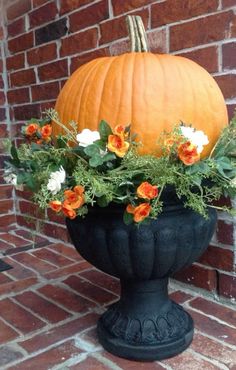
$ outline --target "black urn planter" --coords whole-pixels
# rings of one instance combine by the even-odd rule
[[[121,296],[119,301],[109,307],[107,311],[100,317],[97,327],[99,341],[106,350],[118,356],[137,361],[149,361],[160,360],[174,356],[186,349],[192,341],[194,327],[192,318],[181,306],[169,299],[168,294],[168,277],[197,260],[207,247],[213,234],[216,222],[216,213],[214,209],[208,208],[209,218],[205,219],[198,214],[184,207],[178,200],[169,198],[164,204],[163,211],[156,220],[152,220],[148,225],[124,225],[123,220],[124,207],[117,206],[104,208],[92,208],[84,219],[78,218],[71,220],[67,219],[67,227],[72,240],[79,253],[88,261],[101,270],[120,279],[121,285]]]

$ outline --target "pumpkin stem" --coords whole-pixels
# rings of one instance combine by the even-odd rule
[[[130,16],[130,15],[126,17],[126,19],[129,35],[131,46],[131,52],[148,52],[148,47],[147,38],[142,20],[140,16]]]

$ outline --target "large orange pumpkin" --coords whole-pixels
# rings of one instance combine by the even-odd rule
[[[136,133],[143,144],[141,153],[155,153],[157,139],[163,130],[170,131],[173,126],[181,121],[205,132],[208,136],[210,143],[204,150],[203,155],[207,155],[215,143],[222,129],[228,122],[227,111],[223,96],[216,82],[208,72],[196,63],[184,57],[165,54],[159,55],[147,52],[145,48],[145,34],[142,23],[137,17],[129,17],[129,22],[132,45],[138,42],[138,46],[133,47],[133,51],[119,56],[105,57],[95,59],[82,66],[72,74],[59,94],[55,108],[58,112],[61,120],[66,126],[71,119],[78,123],[78,132],[87,127],[96,131],[100,121],[105,120],[113,127],[118,124],[131,124],[132,131]],[[54,124],[54,134],[58,134],[62,129]],[[132,26],[135,25],[133,33]]]

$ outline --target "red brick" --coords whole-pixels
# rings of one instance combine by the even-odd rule
[[[209,269],[199,265],[194,264],[190,267],[181,271],[176,273],[174,276],[174,278],[181,281],[185,283],[189,283],[201,288],[211,291],[215,290],[217,286],[217,280],[216,271],[212,269]]]
[[[82,361],[75,365],[71,366],[70,365],[70,370],[110,370],[111,368],[111,367],[104,364],[99,361],[99,360],[89,356],[90,357],[87,357]]]
[[[44,4],[49,1],[47,0],[33,0],[33,8],[35,8]]]
[[[55,18],[57,14],[57,7],[55,1],[48,3],[45,5],[29,13],[29,17],[30,25],[31,28],[43,25],[45,23],[55,19]]]
[[[167,37],[165,28],[160,30],[155,30],[148,33],[147,36],[148,44],[150,52],[155,53],[166,53],[167,51]]]
[[[11,328],[11,327],[6,324],[0,319],[0,344],[4,344],[14,339],[18,336],[17,332]]]
[[[119,280],[104,273],[94,269],[90,269],[90,270],[80,273],[80,275],[90,281],[90,282],[100,286],[118,295],[120,295],[120,285]]]
[[[112,301],[118,298],[117,297],[117,296],[91,283],[84,280],[77,276],[71,276],[64,280],[63,279],[63,283],[67,285],[71,288],[87,298],[95,301],[100,304],[107,304]]]
[[[235,88],[236,84],[236,74],[224,74],[226,75],[216,76],[214,77],[216,81],[221,89],[225,99],[232,99],[236,97],[236,92]]]
[[[152,5],[151,10],[151,23],[153,28],[168,24],[175,22],[180,22],[181,20],[185,20],[194,17],[216,11],[218,8],[218,0],[210,0],[206,1],[200,0],[181,0],[183,1],[175,0],[169,0]]]
[[[14,268],[8,271],[9,276],[10,276],[19,281],[21,280],[25,280],[32,277],[36,277],[36,273],[33,271],[24,266],[23,266],[10,257],[6,257],[5,256],[4,261]]]
[[[65,221],[65,217],[62,215],[55,212],[50,209],[47,209],[47,216],[49,221],[57,223],[62,224],[64,225]],[[44,106],[44,110],[47,109],[48,107],[47,105],[46,108]],[[61,87],[60,88],[61,90]],[[48,102],[47,103],[48,105]],[[42,110],[43,112],[43,109]]]
[[[6,299],[0,301],[0,310],[2,318],[8,322],[14,327],[24,334],[26,334],[35,330],[42,328],[45,324],[39,319],[21,307],[10,300],[10,299],[6,298]]]
[[[8,215],[0,216],[0,227],[4,227],[5,230],[6,226],[6,225],[10,225],[16,222],[16,218],[15,214],[12,214]]]
[[[194,297],[182,291],[176,291],[174,292],[169,295],[171,299],[179,304],[182,304],[186,302],[187,301],[188,301]]]
[[[236,363],[236,354],[235,350],[234,350],[229,347],[217,342],[210,338],[204,336],[199,333],[195,333],[193,341],[191,345],[191,349],[192,349],[196,352],[207,357],[215,360],[220,361],[220,363],[226,364],[231,370],[232,366],[232,365]]]
[[[18,37],[15,37],[15,38],[8,41],[8,47],[9,51],[13,54],[21,51],[25,51],[27,49],[31,48],[33,45],[33,32],[29,32],[31,33],[26,33]]]
[[[23,53],[21,54],[14,55],[10,57],[7,57],[6,59],[6,63],[8,71],[21,69],[24,68],[25,64],[24,63],[24,55]]]
[[[38,67],[38,71],[39,77],[41,81],[46,81],[61,78],[67,76],[68,76],[68,68],[67,59],[62,59],[64,60],[60,60],[50,63],[49,63],[40,67]]]
[[[40,218],[44,218],[44,211],[41,209],[35,204],[31,202],[23,201],[25,200],[20,200],[19,203],[19,208],[20,212],[24,214],[28,214],[35,217]]]
[[[224,70],[236,68],[236,60],[235,56],[236,54],[236,42],[232,42],[232,43],[223,44],[222,47],[223,68]]]
[[[66,228],[63,227],[55,224],[45,223],[42,226],[42,232],[49,237],[51,237],[62,241],[69,242],[69,236]]]
[[[215,370],[219,370],[220,368],[219,367],[214,365],[210,362],[196,356],[194,353],[184,352],[177,356],[167,360],[163,361],[163,363],[170,366],[174,369],[177,370],[190,369],[194,369]]]
[[[74,341],[72,340],[60,344],[60,345],[28,359],[10,368],[10,369],[15,370],[32,370],[33,368],[43,370],[47,370],[57,365],[61,365],[65,361],[69,359],[74,356],[78,355],[83,351],[74,346]]]
[[[7,125],[5,124],[0,124],[0,138],[5,138],[9,135]],[[1,186],[0,189],[0,199],[2,199],[1,194]]]
[[[227,325],[220,323],[212,318],[196,312],[192,310],[188,310],[194,320],[195,328],[201,332],[206,334],[212,337],[217,339],[217,341],[220,341],[234,345],[235,345],[236,337],[236,332],[235,328],[233,328]],[[211,314],[214,315],[214,312]]]
[[[57,58],[57,46],[55,42],[48,44],[35,48],[27,52],[27,60],[30,66],[31,65],[36,65],[47,62],[53,60]]]
[[[236,107],[236,104],[227,104],[227,106],[226,104],[229,118],[230,121],[235,115]]]
[[[19,88],[21,89],[17,89],[9,90],[7,93],[8,100],[9,104],[18,104],[28,102],[30,101],[29,90],[29,88]]]
[[[227,271],[233,271],[234,269],[234,255],[233,251],[226,249],[218,248],[220,247],[209,246],[205,253],[202,256],[199,261],[201,263],[205,265],[205,264],[215,268],[220,269]]]
[[[42,248],[44,249],[40,249],[32,253],[36,257],[41,259],[47,261],[56,266],[61,267],[67,266],[75,262],[71,260],[62,255],[55,253],[51,250],[47,248]]]
[[[34,232],[34,230],[26,231],[28,230],[18,229],[14,231],[14,234],[18,235],[27,240],[34,243],[39,244],[43,243],[48,242],[49,245],[51,243],[45,238],[39,235],[36,235]]]
[[[96,58],[108,56],[110,56],[109,48],[105,47],[107,48],[100,48],[94,51],[83,54],[79,56],[77,56],[71,59],[70,70],[71,75],[77,68],[78,68],[82,65]]]
[[[151,3],[155,2],[155,0],[134,0],[124,1],[116,0],[112,0],[112,3],[114,15],[118,15],[126,13],[138,8],[148,5]],[[169,10],[170,12],[170,9]]]
[[[50,249],[59,253],[73,260],[77,261],[81,260],[81,258],[79,254],[76,250],[74,246],[68,246],[62,243],[55,243],[57,244],[52,244],[49,249]]]
[[[199,45],[201,45],[226,39],[227,38],[234,37],[234,30],[232,27],[233,22],[235,22],[235,14],[231,11],[219,13],[201,18],[188,22],[176,25],[170,27],[170,50],[173,51],[188,48]],[[188,36],[186,39],[186,34]],[[214,26],[217,24],[217,27]]]
[[[19,17],[24,14],[31,10],[31,0],[18,0],[17,2],[10,6],[7,10],[7,16],[8,20],[12,20]]]
[[[192,307],[205,314],[212,315],[217,319],[221,319],[220,320],[225,322],[227,326],[228,325],[231,325],[236,327],[236,312],[235,310],[213,302],[207,300],[200,297],[193,299],[189,304]]]
[[[4,243],[1,239],[0,241],[0,247],[1,253],[2,253],[8,250],[9,248],[9,244],[5,242]]]
[[[52,82],[54,83],[39,84],[31,87],[32,95],[32,101],[48,100],[57,98],[57,97],[59,93],[59,83],[57,82]]]
[[[98,29],[96,28],[91,28],[91,29],[81,32],[75,34],[69,37],[62,39],[62,43],[60,53],[62,57],[68,55],[79,53],[87,50],[92,49],[97,47],[98,35]]]
[[[39,283],[40,282],[36,279],[38,278],[28,278],[26,279],[17,281],[13,281],[5,284],[2,286],[0,286],[0,293],[1,295],[5,295],[9,294],[16,293],[23,291],[28,288],[33,286]]]
[[[4,105],[5,103],[5,99],[6,101],[5,96],[5,92],[4,91],[0,91],[0,105]]]
[[[8,212],[13,211],[13,201],[11,200],[3,200],[1,201],[0,202],[0,214],[10,213]]]
[[[235,0],[222,0],[222,7],[225,8],[233,6],[235,6]]]
[[[16,255],[12,256],[12,258],[29,268],[33,269],[39,273],[42,274],[55,269],[56,268],[52,265],[33,256],[28,253],[22,252],[23,253],[19,253]]]
[[[38,291],[42,294],[63,306],[67,309],[78,313],[83,313],[87,312],[96,305],[95,304],[95,303],[86,299],[81,296],[70,291],[69,290],[59,286],[53,285],[48,284],[39,289]]]
[[[17,120],[27,120],[33,118],[31,117],[39,118],[41,115],[40,109],[40,105],[38,104],[26,104],[28,105],[17,106],[13,107],[14,117]]]
[[[17,36],[22,33],[25,32],[25,18],[21,17],[23,18],[20,18],[9,25],[8,26],[8,36],[12,37]]]
[[[61,268],[57,270],[44,274],[44,277],[49,280],[54,279],[56,279],[68,276],[72,274],[78,273],[89,268],[91,268],[91,264],[90,266],[89,263],[85,261],[80,261],[82,262],[76,263],[67,267]]]
[[[11,87],[15,87],[28,85],[33,84],[36,82],[35,73],[33,69],[29,69],[27,70],[22,70],[17,72],[11,73],[10,77],[11,83]]]
[[[70,32],[75,32],[77,31],[96,24],[108,18],[109,18],[108,0],[102,0],[101,1],[76,12],[72,13],[69,18],[70,26]]]
[[[5,234],[0,234],[0,239],[6,241],[14,246],[18,247],[22,247],[28,245],[29,243],[28,241],[22,238],[8,233],[3,233]],[[9,246],[10,248],[10,245]]]
[[[3,89],[4,87],[4,82],[2,76],[0,76],[0,89]]]
[[[3,285],[7,284],[8,283],[12,282],[12,279],[4,274],[4,272],[1,272],[0,277],[0,286]]]
[[[199,49],[189,52],[184,52],[180,54],[182,56],[190,59],[197,63],[208,71],[209,73],[213,73],[218,71],[218,48],[215,46],[211,46],[213,47],[208,47]]]
[[[226,297],[231,298],[235,298],[236,300],[236,276],[226,275],[228,274],[219,273],[219,294]]]
[[[20,215],[17,214],[16,216],[16,220],[18,225],[23,227],[30,228],[34,230],[36,229],[37,225],[37,220],[34,219],[30,217],[25,218],[27,217]]]
[[[29,309],[33,312],[37,314],[44,319],[45,319],[50,323],[58,323],[58,322],[66,319],[70,316],[72,316],[70,314],[54,304],[31,291],[28,291],[14,297],[19,303]]]
[[[222,220],[218,220],[216,232],[218,242],[229,245],[234,245],[233,234],[233,224],[229,224],[225,222]]]
[[[53,101],[41,102],[40,104],[40,108],[41,112],[46,112],[44,111],[51,108],[53,109],[55,108],[56,100],[51,100]]]
[[[35,335],[35,336],[29,339],[24,340],[20,344],[27,352],[31,353],[41,349],[46,348],[51,345],[63,340],[71,337],[76,334],[78,334],[82,331],[91,327],[95,325],[98,319],[98,315],[93,313],[89,313],[81,317],[55,328],[51,329],[50,331]]]
[[[137,363],[134,361],[127,360],[113,355],[111,353],[105,352],[100,353],[106,358],[116,365],[118,365],[119,368],[127,370],[137,370]],[[162,370],[167,369],[160,364],[161,363],[155,362],[138,362],[138,370]]]
[[[95,0],[72,0],[74,1],[68,0],[63,0],[61,3],[60,14],[64,14],[79,8],[80,7],[88,4],[94,1]]]
[[[125,17],[118,17],[120,18],[115,18],[102,23],[100,26],[101,32],[101,37],[99,40],[99,45],[103,44],[128,36],[128,32]],[[147,28],[148,18],[149,16],[148,9],[143,9],[143,10],[135,12],[135,15],[140,15],[142,18],[145,28]]]

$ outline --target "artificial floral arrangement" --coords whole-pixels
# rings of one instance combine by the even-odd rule
[[[141,144],[137,135],[132,134],[132,126],[118,125],[112,130],[107,122],[101,121],[96,132],[85,129],[78,134],[75,122],[70,122],[70,129],[61,123],[56,110],[47,110],[45,119],[32,119],[22,128],[22,133],[26,141],[17,147],[13,143],[9,147],[10,159],[6,162],[5,181],[18,186],[22,185],[33,192],[33,200],[43,209],[48,207],[72,219],[78,216],[86,216],[90,206],[106,207],[111,203],[124,204],[124,222],[128,224],[132,222],[139,224],[157,217],[162,211],[163,204],[161,195],[166,186],[174,187],[177,197],[183,199],[184,205],[206,217],[208,206],[222,209],[226,211],[233,212],[230,208],[214,206],[213,202],[217,200],[223,195],[232,197],[236,196],[236,116],[232,121],[222,132],[208,157],[201,158],[202,149],[210,142],[203,131],[198,131],[190,124],[181,123],[174,126],[172,132],[164,132],[157,140],[157,150],[163,155],[139,155],[138,149]],[[52,123],[62,127],[65,133],[53,137],[52,132]]]

